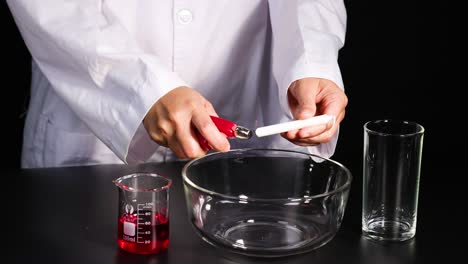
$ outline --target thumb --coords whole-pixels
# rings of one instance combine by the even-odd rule
[[[306,119],[315,116],[316,110],[316,94],[311,86],[307,85],[301,85],[300,83],[295,85],[289,89],[288,94],[288,99],[291,111],[295,119]]]

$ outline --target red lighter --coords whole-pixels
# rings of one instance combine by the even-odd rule
[[[212,120],[217,127],[219,131],[223,133],[229,138],[233,138],[248,139],[252,137],[252,131],[244,127],[238,125],[228,120],[213,116],[210,116]],[[212,149],[207,140],[196,130],[196,134],[201,147],[205,151]]]

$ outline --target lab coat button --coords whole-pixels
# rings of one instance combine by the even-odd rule
[[[186,9],[182,9],[184,10],[180,10],[177,14],[177,16],[179,23],[184,24],[188,24],[192,21],[193,17],[192,13],[188,10]]]

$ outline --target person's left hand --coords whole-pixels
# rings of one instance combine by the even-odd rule
[[[329,80],[318,78],[303,78],[292,83],[288,90],[288,101],[291,112],[294,118],[298,120],[310,118],[314,116],[325,114],[335,116],[336,120],[327,124],[312,127],[308,127],[297,130],[289,131],[281,134],[284,138],[297,145],[304,146],[312,146],[328,142],[332,139],[345,115],[345,109],[348,103],[348,99],[344,92],[333,82]]]

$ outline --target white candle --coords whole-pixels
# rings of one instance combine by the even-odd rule
[[[262,137],[281,133],[293,130],[300,129],[305,127],[326,124],[332,120],[335,122],[335,117],[330,115],[322,115],[316,116],[308,119],[300,120],[296,120],[288,122],[272,125],[262,127],[255,129],[255,133],[258,137]]]

